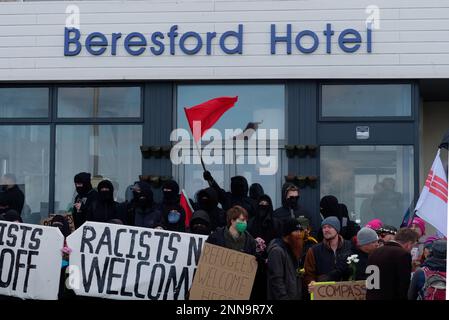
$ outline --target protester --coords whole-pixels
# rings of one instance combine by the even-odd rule
[[[407,295],[410,283],[410,279],[412,270],[412,261],[410,252],[417,241],[417,234],[414,230],[407,228],[401,228],[396,235],[395,240],[387,241],[384,245],[375,250],[368,258],[368,265],[378,266],[379,272],[379,288],[367,288],[366,300],[386,300],[407,299]]]
[[[328,281],[329,273],[335,269],[337,261],[343,256],[347,256],[351,247],[351,243],[339,235],[341,228],[340,222],[337,217],[332,216],[324,219],[321,225],[324,238],[322,242],[312,247],[308,252],[305,259],[305,266],[304,264],[305,271],[304,278],[307,285],[313,285],[313,282],[318,281]]]
[[[218,228],[209,236],[206,242],[238,251],[249,254],[254,255],[256,254],[256,240],[246,231],[247,227],[248,213],[243,207],[238,206],[234,206],[227,211],[227,226]]]
[[[23,222],[21,217],[17,211],[11,209],[1,215],[3,220],[10,222],[21,223]]]
[[[419,239],[426,234],[426,232],[425,221],[422,219],[418,217],[414,217],[414,219],[413,219],[410,227],[418,233],[418,239]]]
[[[255,202],[257,202],[260,197],[265,194],[263,187],[258,183],[254,183],[250,186],[249,191],[249,197]]]
[[[98,193],[92,188],[91,181],[91,174],[86,172],[82,172],[75,175],[74,179],[77,195],[75,199],[72,212],[75,228],[79,228],[87,219],[88,216],[91,217],[93,216],[93,212],[94,203],[96,203],[98,197]]]
[[[273,207],[271,198],[267,195],[262,195],[258,200],[256,212],[255,216],[250,219],[248,223],[248,232],[255,238],[262,238],[266,244],[269,244],[274,238],[279,237],[282,231],[282,224],[280,220],[273,218]]]
[[[385,242],[389,241],[394,240],[395,236],[397,233],[397,228],[387,225],[383,225],[383,226],[377,229],[376,231],[378,235],[380,238],[380,243],[382,246]]]
[[[128,214],[129,220],[133,221],[132,225],[134,225],[138,227],[155,228],[162,225],[162,215],[160,211],[157,207],[154,202],[153,195],[150,184],[144,181],[140,181],[135,184],[133,188],[133,198],[129,206],[128,210]]]
[[[285,183],[282,188],[282,206],[274,211],[273,216],[275,218],[284,221],[293,218],[297,219],[301,216],[306,217],[311,222],[312,228],[312,235],[316,236],[319,223],[317,217],[313,217],[298,203],[299,199],[299,188],[291,183]]]
[[[226,214],[224,210],[218,207],[218,195],[214,188],[209,187],[201,190],[197,193],[196,198],[197,202],[196,204],[196,208],[204,211],[209,215],[210,226],[211,230],[215,230],[218,227],[222,227],[226,225]]]
[[[210,234],[212,230],[211,226],[210,217],[208,213],[206,211],[202,210],[196,210],[192,215],[189,226],[190,230],[190,233],[204,235],[210,235]]]
[[[248,183],[245,177],[241,176],[235,176],[231,178],[231,192],[226,192],[221,188],[218,185],[214,179],[209,171],[204,171],[203,177],[209,184],[218,194],[218,200],[224,210],[227,210],[232,207],[237,205],[243,207],[247,211],[250,219],[255,213],[255,208],[254,201],[248,197]]]
[[[25,198],[23,193],[20,189],[16,184],[16,177],[12,174],[4,174],[0,179],[0,214],[5,213],[9,210],[15,210],[20,216],[23,210],[24,202]]]
[[[365,226],[365,227],[373,229],[375,231],[383,227],[383,222],[379,219],[372,219],[374,220],[370,220]]]
[[[185,217],[186,217],[184,209],[180,206],[179,186],[177,182],[173,180],[169,180],[162,185],[163,198],[159,209],[162,215],[162,222],[164,229],[171,231],[185,232]]]
[[[126,219],[126,209],[124,205],[120,204],[114,200],[114,188],[112,182],[108,180],[102,180],[97,187],[98,196],[97,197],[97,201],[92,203],[92,210],[88,211],[87,220],[89,221],[102,222],[106,222],[112,219],[118,219],[122,220],[122,221]]]
[[[300,260],[302,253],[302,245],[301,232],[303,229],[299,223],[295,218],[290,218],[283,223],[282,238],[274,239],[270,244],[268,248],[268,293],[267,298],[270,300],[301,300],[302,296],[302,284],[300,272]]]
[[[366,271],[368,264],[368,258],[371,253],[379,247],[379,239],[377,233],[371,228],[363,227],[357,234],[357,245],[353,244],[351,249],[346,256],[342,256],[337,263],[335,270],[330,273],[329,280],[338,281],[342,279],[347,280],[366,280],[367,276]],[[354,269],[353,271],[347,260],[352,256],[356,256],[357,261],[354,264]]]
[[[433,242],[431,253],[424,263],[413,275],[408,293],[408,300],[445,300],[446,284],[446,273],[447,245],[446,240],[437,240]]]
[[[50,221],[50,226],[57,227],[58,227],[65,239],[66,238],[71,234],[71,232],[69,223],[65,217],[61,215],[55,215]]]
[[[360,229],[360,226],[355,222],[350,219],[348,210],[346,205],[341,203],[339,203],[340,214],[341,220],[341,231],[340,233],[345,240],[352,240],[357,234]]]

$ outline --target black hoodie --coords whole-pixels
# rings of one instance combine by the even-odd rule
[[[255,238],[259,237],[263,239],[267,246],[275,237],[280,237],[282,232],[281,221],[277,219],[273,218],[273,207],[271,198],[267,195],[262,195],[259,199],[257,204],[256,215],[249,220],[248,227],[248,232]],[[262,201],[267,201],[269,205],[268,206],[268,210],[266,210],[258,204]]]
[[[197,203],[196,207],[206,212],[209,217],[211,230],[214,231],[217,227],[221,227],[226,225],[226,214],[224,210],[218,207],[218,197],[217,193],[214,189],[209,187],[210,188],[203,189],[198,192],[196,196]]]
[[[150,184],[146,182],[136,182],[140,189],[140,193],[136,193],[133,199],[132,204],[132,215],[133,225],[140,227],[154,228],[162,226],[162,216],[160,211],[154,203],[153,194]]]
[[[319,229],[321,220],[319,216],[313,216],[307,211],[297,203],[294,207],[290,208],[287,202],[286,196],[289,188],[293,187],[294,185],[290,183],[285,183],[282,188],[282,206],[274,211],[273,217],[282,221],[288,220],[290,218],[297,218],[303,216],[307,218],[310,222],[312,229],[312,236],[316,236],[318,229]]]
[[[164,229],[172,231],[185,232],[185,219],[186,215],[184,210],[179,203],[180,199],[179,192],[179,186],[177,182],[173,180],[169,180],[163,184],[162,189],[163,195],[163,199],[159,209],[162,215],[162,221]],[[169,216],[171,211],[177,212],[179,215],[178,221],[174,223],[170,221]],[[172,190],[168,192],[164,191],[164,189]],[[173,213],[170,215],[174,215]]]
[[[88,212],[87,219],[88,221],[103,222],[107,222],[113,219],[119,219],[124,222],[126,221],[126,211],[125,207],[114,200],[114,188],[112,183],[108,180],[103,180],[98,184],[97,188],[98,196],[97,200],[92,207],[92,211]],[[102,189],[107,187],[108,191],[102,191]]]
[[[196,210],[192,215],[189,226],[190,228],[190,233],[197,234],[210,235],[211,231],[213,231],[211,228],[211,222],[209,216],[209,215],[206,211],[202,210]],[[201,225],[201,229],[200,230],[199,225]]]
[[[0,192],[0,214],[5,213],[9,210],[14,210],[21,214],[24,204],[24,198],[25,198],[23,193],[17,185],[15,185],[11,188],[3,188]]]
[[[255,215],[255,203],[252,199],[248,197],[248,183],[245,177],[241,176],[235,176],[231,178],[231,192],[226,192],[220,187],[218,185],[214,179],[210,175],[209,185],[214,188],[218,195],[218,200],[222,207],[226,211],[236,205],[243,207],[248,213],[249,219]]]
[[[93,212],[94,203],[96,203],[98,197],[98,193],[93,189],[90,181],[91,177],[90,173],[82,172],[74,176],[74,183],[81,183],[84,185],[81,187],[76,187],[78,193],[75,199],[74,203],[82,203],[79,212],[74,205],[72,212],[75,226],[75,229],[79,227],[86,221],[87,217],[92,217],[93,215],[92,210]]]

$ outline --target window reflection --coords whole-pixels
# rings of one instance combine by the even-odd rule
[[[21,212],[24,222],[33,223],[37,223],[48,214],[49,182],[49,161],[50,139],[50,130],[49,126],[39,125],[20,125],[16,126],[0,126],[0,169],[3,183],[3,176],[12,176],[15,183],[25,195],[25,203]],[[4,194],[0,194],[0,207],[2,202],[6,200],[2,198]]]
[[[364,224],[375,217],[381,219],[384,223],[398,227],[413,198],[414,171],[413,164],[413,146],[321,146],[321,186],[320,193],[321,197],[328,195],[335,195],[340,202],[346,204],[354,220],[360,220]]]
[[[410,84],[373,84],[369,85],[322,85],[322,117],[377,117],[400,116],[411,116],[411,98],[412,92]]]
[[[49,94],[49,88],[0,88],[0,118],[48,118]]]
[[[140,117],[141,91],[141,87],[62,87],[58,89],[58,117],[64,118],[71,117],[79,118],[92,117],[106,118],[121,117]]]
[[[82,171],[90,172],[93,176],[101,176],[112,181],[114,186],[117,201],[124,201],[126,187],[136,181],[141,173],[141,155],[139,147],[142,143],[142,125],[61,125],[57,127],[56,138],[55,207],[55,211],[66,210],[71,205],[74,194],[73,176]]]

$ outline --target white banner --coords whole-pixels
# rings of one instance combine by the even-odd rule
[[[62,257],[62,250],[65,239],[58,228],[19,223],[15,223],[4,221],[0,221],[0,295],[12,296],[24,299],[57,300],[59,287]]]
[[[183,300],[188,292],[198,263],[202,248],[207,237],[199,235],[166,231],[162,230],[92,222],[87,222],[67,238],[68,246],[73,250],[70,256],[69,277],[69,285],[77,295],[97,297],[112,299],[135,300]]]

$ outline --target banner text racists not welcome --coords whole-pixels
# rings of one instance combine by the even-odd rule
[[[172,300],[184,299],[190,287],[206,237],[197,235],[134,227],[91,222],[87,222],[68,238],[68,246],[73,249],[70,259],[70,277],[69,282],[77,295],[90,296],[113,299]]]

